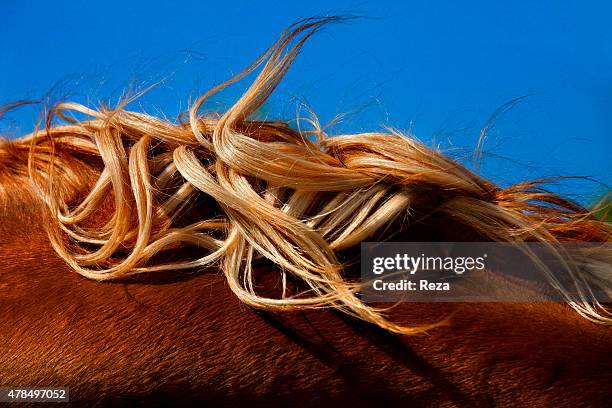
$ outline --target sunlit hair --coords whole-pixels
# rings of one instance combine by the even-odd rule
[[[252,307],[273,311],[330,306],[396,333],[415,333],[436,325],[412,327],[392,322],[383,311],[364,303],[358,298],[359,283],[347,275],[338,253],[371,238],[384,239],[391,223],[400,227],[416,221],[416,217],[447,218],[485,240],[511,242],[537,241],[552,242],[610,241],[611,226],[595,218],[584,208],[539,188],[535,181],[504,188],[484,179],[457,162],[415,140],[395,132],[328,136],[313,118],[308,131],[298,131],[285,122],[253,120],[253,115],[273,92],[306,40],[332,18],[306,19],[289,28],[270,49],[245,71],[201,96],[176,123],[126,109],[124,103],[114,108],[92,109],[76,103],[58,103],[51,112],[59,120],[49,120],[30,135],[0,146],[0,162],[27,150],[29,158],[20,168],[16,159],[11,168],[12,177],[26,178],[46,207],[46,223],[53,248],[78,274],[99,281],[115,280],[137,274],[221,268],[234,295]],[[212,95],[260,67],[259,73],[248,90],[223,114],[200,114],[202,104]],[[253,263],[267,259],[277,274],[283,291],[277,296],[266,295],[255,283],[258,270]],[[604,308],[588,299],[567,299],[580,314],[598,323],[611,322]],[[609,275],[588,278],[603,288],[612,288]],[[177,256],[184,248],[194,249]]]

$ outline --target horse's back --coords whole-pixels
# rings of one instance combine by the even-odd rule
[[[393,314],[404,323],[432,323],[455,311],[449,326],[437,328],[427,335],[397,337],[329,310],[317,310],[273,315],[248,309],[233,296],[221,271],[206,271],[176,279],[166,275],[139,277],[123,283],[100,283],[84,279],[69,269],[51,248],[36,209],[15,203],[2,207],[0,235],[0,379],[3,386],[68,386],[72,402],[88,405],[128,405],[132,402],[187,404],[195,400],[230,406],[238,404],[310,406],[315,405],[367,406],[390,405],[439,406],[603,406],[611,400],[609,374],[612,370],[609,329],[587,322],[565,306],[552,304],[402,304]]]

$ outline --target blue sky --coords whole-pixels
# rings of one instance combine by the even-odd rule
[[[53,88],[54,94],[96,106],[100,101],[115,101],[132,82],[142,86],[162,82],[131,108],[173,118],[200,93],[242,69],[270,45],[284,27],[302,17],[326,14],[356,14],[364,17],[349,23],[331,26],[312,39],[267,107],[272,117],[291,119],[300,112],[301,103],[310,106],[324,124],[340,113],[348,113],[343,122],[333,128],[336,133],[376,130],[386,125],[413,132],[420,140],[456,155],[468,155],[490,115],[513,98],[527,96],[510,110],[498,116],[486,142],[482,174],[503,184],[536,177],[563,175],[589,176],[606,185],[567,180],[550,188],[586,202],[612,184],[612,47],[611,2],[522,1],[412,1],[400,2],[314,1],[289,3],[284,1],[228,2],[182,1],[0,1],[0,103],[38,97]],[[35,119],[35,112],[25,109],[0,122],[2,133],[15,136],[29,131]],[[220,95],[209,105],[209,109],[224,109],[249,83],[242,82]]]

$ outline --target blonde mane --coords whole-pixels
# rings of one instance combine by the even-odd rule
[[[509,242],[610,242],[612,228],[578,205],[541,189],[535,181],[503,188],[478,176],[457,162],[415,140],[395,132],[328,136],[314,119],[310,131],[296,130],[284,122],[252,120],[253,115],[276,87],[307,39],[333,18],[306,19],[286,30],[272,47],[245,71],[201,96],[176,123],[125,109],[126,102],[114,108],[92,109],[79,104],[64,102],[55,105],[52,112],[61,123],[49,121],[25,137],[0,145],[0,192],[9,179],[26,181],[44,205],[50,241],[57,254],[79,274],[98,281],[116,280],[138,274],[220,267],[233,293],[248,306],[274,311],[304,308],[332,307],[396,333],[416,333],[437,325],[409,327],[392,322],[383,310],[364,303],[358,298],[359,282],[347,275],[337,253],[370,238],[384,239],[392,222],[405,226],[425,216],[452,220],[485,240]],[[201,105],[212,95],[259,68],[260,72],[247,90],[224,114],[200,114]],[[282,288],[280,297],[268,296],[256,285],[256,260],[273,262]],[[612,321],[600,304],[572,298],[572,306],[584,316],[601,324]],[[191,258],[180,257],[168,262],[181,248],[193,248]],[[611,288],[611,276],[600,278],[599,285]],[[296,282],[305,290],[296,290],[290,282]],[[76,119],[73,114],[85,115],[88,119]]]

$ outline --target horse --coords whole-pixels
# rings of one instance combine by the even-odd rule
[[[612,227],[579,205],[542,189],[535,180],[502,188],[411,138],[393,132],[329,136],[311,119],[312,130],[294,129],[287,122],[255,120],[251,117],[272,92],[307,39],[334,18],[306,19],[287,29],[267,52],[240,74],[203,95],[176,124],[125,108],[128,101],[98,110],[65,101],[48,108],[45,120],[29,135],[0,145],[0,387],[69,387],[71,406],[185,406],[200,403],[213,406],[419,406],[430,407],[531,406],[605,407],[612,399],[609,374],[612,370],[610,320],[604,305],[593,302],[434,303],[404,302],[382,309],[362,302],[356,277],[358,243],[367,240],[470,242],[610,242]],[[198,112],[210,95],[264,66],[244,95],[224,114]],[[596,282],[607,291],[611,287],[608,275]],[[513,291],[528,292],[528,285],[516,283]],[[71,111],[88,117],[79,120]]]

